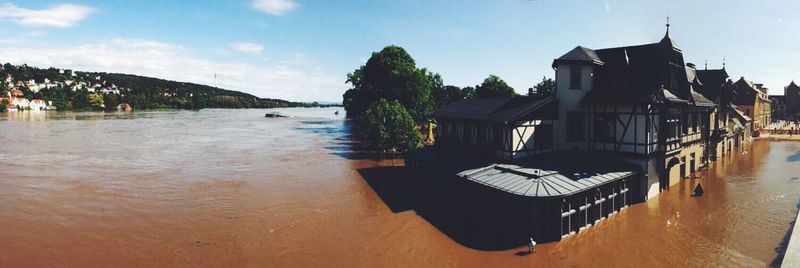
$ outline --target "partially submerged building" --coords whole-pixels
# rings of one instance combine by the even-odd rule
[[[434,111],[431,116],[438,122],[436,145],[407,154],[406,163],[418,186],[434,195],[446,197],[443,202],[453,202],[454,209],[464,210],[478,209],[496,211],[515,228],[538,241],[554,241],[578,232],[632,204],[654,197],[716,158],[736,141],[733,130],[746,128],[748,116],[736,112],[735,106],[719,106],[729,101],[727,75],[724,69],[717,71],[697,70],[693,64],[685,63],[682,52],[668,34],[658,43],[595,50],[578,46],[552,62],[557,88],[553,96],[539,95],[461,100]]]
[[[770,124],[772,120],[772,110],[767,89],[761,84],[754,83],[742,77],[732,84],[732,91],[734,96],[732,102],[737,106],[739,110],[743,111],[745,115],[753,120],[752,122],[751,131],[756,132]]]
[[[485,99],[461,100],[432,113],[438,123],[437,145],[410,152],[406,157],[406,165],[416,186],[431,196],[438,197],[437,202],[447,203],[458,215],[469,214],[494,215],[503,219],[506,223],[500,232],[513,232],[542,241],[555,241],[589,227],[635,202],[636,198],[629,190],[639,182],[640,171],[634,166],[614,159],[592,154],[575,155],[570,153],[554,152],[553,124],[555,117],[556,102],[554,97],[517,96]]]
[[[463,151],[479,158],[495,158],[505,160],[519,159],[539,153],[553,151],[553,121],[555,117],[555,102],[552,96],[531,97],[527,96],[509,97],[479,98],[460,100],[434,111],[431,115],[438,121],[437,145]]]
[[[733,82],[728,79],[729,76],[723,63],[722,69],[710,69],[696,70],[697,77],[703,84],[695,88],[697,92],[705,96],[715,104],[715,111],[709,127],[710,131],[707,149],[707,155],[711,160],[715,160],[719,158],[732,153],[741,151],[741,145],[750,141],[751,137],[752,119],[744,114],[733,102],[735,95],[733,91]]]

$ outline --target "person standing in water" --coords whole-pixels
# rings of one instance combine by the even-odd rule
[[[529,238],[529,242],[528,247],[529,247],[528,254],[533,254],[531,253],[535,252],[535,248],[536,242],[532,239],[534,238]]]

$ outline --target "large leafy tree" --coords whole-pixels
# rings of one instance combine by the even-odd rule
[[[391,101],[397,101],[406,108],[409,114],[416,120],[421,121],[433,108],[433,100],[431,96],[431,90],[434,78],[428,75],[427,71],[416,67],[415,61],[404,49],[398,46],[391,45],[384,48],[379,52],[374,52],[366,64],[348,75],[347,82],[353,86],[343,96],[343,102],[348,117],[357,117],[363,114],[372,103],[380,99],[385,99]]]
[[[515,96],[516,94],[513,88],[506,84],[507,83],[495,75],[491,75],[485,79],[482,84],[477,86],[475,90],[477,98],[487,98],[505,96]]]
[[[540,95],[551,95],[555,93],[556,85],[554,80],[546,77],[543,77],[542,81],[535,85],[534,88],[536,89],[536,93]]]
[[[388,101],[384,99],[380,99],[372,104],[359,119],[359,130],[364,140],[369,147],[380,153],[393,152],[398,152],[403,153],[418,147],[420,140],[419,134],[416,130],[414,121],[403,105],[396,101]]]

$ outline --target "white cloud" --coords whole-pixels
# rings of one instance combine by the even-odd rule
[[[259,11],[274,15],[282,15],[298,7],[298,4],[293,1],[295,0],[253,0],[252,7]]]
[[[0,59],[16,64],[28,64],[33,66],[69,68],[80,71],[96,71],[135,74],[166,79],[204,84],[250,93],[260,97],[278,98],[299,101],[341,101],[341,95],[346,88],[343,77],[331,74],[311,61],[310,65],[292,65],[282,64],[278,61],[272,65],[259,61],[257,65],[244,62],[217,62],[195,56],[191,49],[178,45],[149,40],[131,39],[114,39],[108,41],[94,42],[68,47],[33,47],[20,44],[10,44],[0,48]],[[289,61],[293,60],[296,55],[291,55]],[[216,83],[214,77],[217,73]]]
[[[238,43],[233,43],[229,45],[234,49],[240,52],[251,54],[258,54],[263,50],[263,46],[259,44],[254,43],[242,42],[236,42]]]
[[[604,7],[605,11],[610,11],[611,9],[611,7],[608,1],[609,0],[604,0]]]
[[[87,18],[95,9],[89,7],[71,4],[64,4],[45,9],[36,10],[19,7],[10,3],[0,4],[0,19],[10,19],[21,25],[28,26],[51,27],[56,27],[63,28],[70,27]]]

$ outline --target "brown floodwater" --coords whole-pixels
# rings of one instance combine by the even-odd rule
[[[538,245],[535,255],[520,256],[521,247],[487,251],[463,245],[415,211],[404,198],[413,193],[394,186],[403,179],[375,167],[392,165],[391,161],[376,162],[356,151],[348,123],[333,114],[334,109],[282,109],[284,113],[297,116],[289,119],[264,119],[265,110],[217,110],[120,113],[0,113],[0,267],[60,266],[97,267],[143,266],[292,267],[339,266],[373,267],[378,266],[651,266],[766,266],[779,261],[785,237],[796,215],[800,192],[800,142],[755,141],[745,154],[725,157],[704,170],[705,179],[686,180],[646,203],[634,205],[583,233],[559,242]],[[701,183],[707,193],[701,197],[689,197],[693,185]]]

